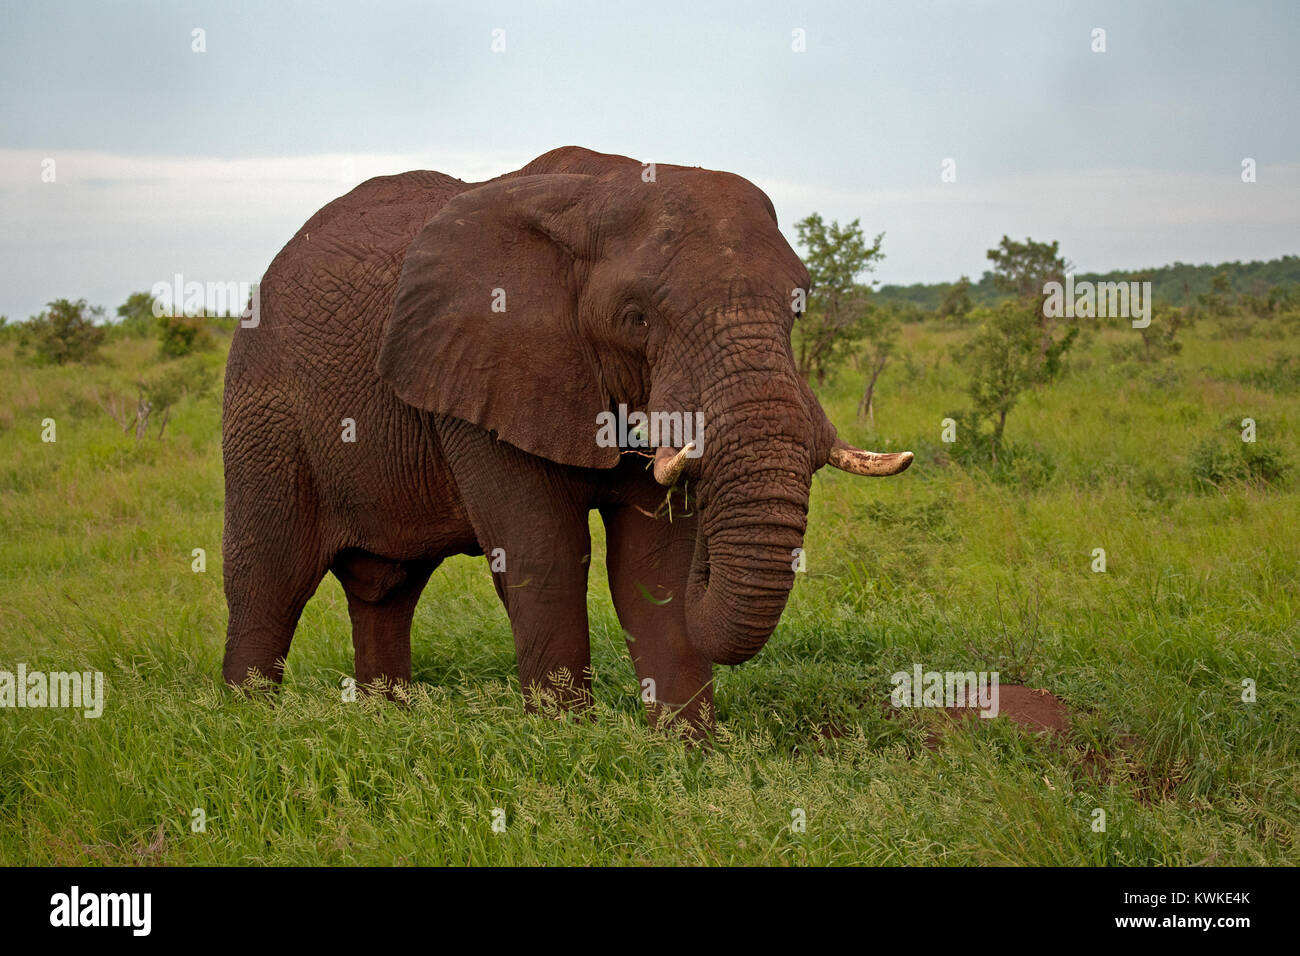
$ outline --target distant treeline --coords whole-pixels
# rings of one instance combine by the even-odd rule
[[[1210,293],[1212,277],[1220,273],[1226,274],[1233,293],[1263,296],[1273,286],[1300,285],[1300,256],[1289,255],[1271,261],[1230,262],[1217,265],[1192,265],[1179,262],[1167,266],[1133,271],[1118,270],[1105,273],[1075,273],[1076,280],[1103,281],[1151,281],[1153,300],[1174,306],[1191,306],[1202,295]],[[922,284],[904,285],[883,285],[872,298],[879,304],[913,304],[927,311],[936,311],[953,283]],[[1009,294],[998,288],[990,272],[985,272],[980,280],[971,284],[969,294],[972,304],[978,306],[993,306]]]

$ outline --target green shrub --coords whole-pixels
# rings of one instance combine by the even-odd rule
[[[1282,454],[1274,447],[1257,443],[1241,443],[1241,459],[1243,463],[1247,480],[1259,485],[1272,485],[1281,481],[1288,470],[1288,466]]]
[[[1052,457],[1038,445],[1000,440],[996,442],[993,430],[996,426],[974,412],[964,410],[946,413],[956,422],[957,441],[936,446],[926,442],[913,443],[919,448],[923,448],[942,465],[944,453],[954,462],[969,471],[978,471],[996,483],[1033,491],[1050,483],[1057,470]]]
[[[205,317],[201,315],[192,317],[183,315],[176,316],[164,314],[156,319],[161,354],[165,357],[171,358],[189,355],[196,351],[204,350],[212,346],[211,337],[204,326]]]
[[[1203,441],[1192,453],[1188,466],[1195,484],[1201,489],[1218,488],[1234,482],[1242,482],[1262,487],[1276,484],[1284,478],[1289,468],[1287,461],[1276,448],[1253,442],[1235,442],[1236,451],[1213,437]]]
[[[1182,344],[1177,338],[1178,331],[1187,323],[1186,313],[1181,309],[1158,305],[1155,310],[1153,321],[1145,328],[1140,329],[1141,346],[1136,355],[1141,361],[1150,362],[1177,355],[1181,352]]]
[[[1236,478],[1237,474],[1236,463],[1231,454],[1220,442],[1214,439],[1205,439],[1193,452],[1189,461],[1189,469],[1195,482],[1202,486],[1218,487]]]
[[[22,333],[23,345],[32,347],[37,364],[62,365],[77,362],[83,363],[94,361],[105,338],[105,328],[95,322],[103,316],[102,307],[89,307],[85,299],[76,300],[58,299],[48,303],[48,308],[39,315],[32,317],[25,325]]]
[[[1269,366],[1261,368],[1253,368],[1236,377],[1236,380],[1252,386],[1277,392],[1292,392],[1300,389],[1300,354],[1281,353],[1272,356]]]

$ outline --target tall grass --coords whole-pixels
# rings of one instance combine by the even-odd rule
[[[106,387],[125,393],[154,360],[150,343],[117,342],[102,366],[32,369],[0,345],[0,669],[103,670],[108,690],[101,719],[61,710],[0,710],[0,864],[511,863],[1251,864],[1300,862],[1299,630],[1300,502],[1293,473],[1271,484],[1195,481],[1193,454],[1207,438],[1232,446],[1244,416],[1258,421],[1259,438],[1295,468],[1300,401],[1294,389],[1261,375],[1272,352],[1300,352],[1296,339],[1218,341],[1192,330],[1179,357],[1154,365],[1111,360],[1122,331],[1102,332],[1080,350],[1063,382],[1026,396],[1007,423],[1023,464],[994,474],[955,465],[940,437],[941,420],[965,401],[946,349],[958,332],[910,325],[904,351],[878,384],[875,427],[853,420],[860,384],[846,367],[821,397],[843,434],[856,444],[919,451],[905,476],[877,482],[823,469],[815,479],[804,573],[775,637],[753,662],[716,672],[719,738],[708,752],[647,731],[623,640],[605,588],[601,526],[594,520],[591,609],[596,708],[589,721],[522,713],[509,628],[481,559],[452,558],[434,575],[415,616],[411,704],[341,699],[352,656],[345,599],[329,577],[303,615],[280,696],[271,704],[229,695],[218,680],[225,618],[220,571],[222,496],[218,391],[179,403],[162,440],[125,437],[96,401]],[[889,675],[919,662],[929,669],[997,667],[1057,694],[1073,711],[1072,731],[1059,741],[1028,736],[996,720],[927,748],[928,720],[888,718]],[[56,419],[57,443],[41,442],[42,419]],[[194,548],[206,549],[206,572],[191,571]],[[1106,573],[1091,571],[1095,548],[1106,550]],[[1256,701],[1242,702],[1243,680],[1255,681]],[[1106,830],[1094,831],[1094,809],[1106,811]]]

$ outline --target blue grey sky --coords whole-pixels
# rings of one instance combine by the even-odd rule
[[[1300,3],[1287,3],[667,2],[463,2],[5,3],[0,31],[0,314],[23,319],[53,297],[84,297],[113,310],[128,294],[180,274],[197,281],[255,280],[301,223],[319,207],[368,176],[429,167],[474,181],[506,171],[555,146],[574,144],[655,161],[728,169],[767,190],[786,229],[811,211],[886,234],[877,279],[891,284],[979,277],[1001,234],[1058,240],[1079,271],[1260,258],[1300,252]],[[1256,183],[1241,182],[1246,158],[1255,160]],[[956,182],[940,181],[944,160],[955,161]],[[1095,28],[1105,29],[1105,52],[1093,52]],[[504,30],[505,52],[493,52],[493,30]],[[201,28],[206,52],[193,52],[193,30]],[[796,29],[806,38],[806,52],[794,52]],[[42,181],[50,159],[55,181]]]

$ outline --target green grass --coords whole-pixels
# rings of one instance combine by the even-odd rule
[[[303,615],[280,696],[271,704],[228,694],[219,681],[225,614],[220,569],[222,498],[218,390],[180,402],[161,441],[128,439],[95,402],[101,386],[134,397],[135,378],[156,372],[153,343],[118,342],[91,368],[33,368],[0,348],[0,669],[103,670],[106,713],[96,721],[62,710],[0,710],[0,864],[279,864],[464,863],[1297,864],[1300,814],[1300,632],[1300,497],[1294,472],[1270,486],[1198,483],[1191,474],[1197,446],[1214,439],[1230,451],[1245,415],[1294,470],[1300,399],[1286,381],[1262,388],[1271,353],[1300,353],[1297,339],[1213,340],[1207,327],[1188,333],[1182,355],[1156,366],[1113,361],[1124,332],[1103,331],[1081,349],[1062,383],[1024,398],[1007,423],[1021,463],[994,476],[952,465],[939,423],[965,400],[946,348],[960,333],[919,325],[905,330],[911,366],[899,360],[881,377],[874,430],[853,420],[859,384],[849,368],[824,390],[827,409],[850,442],[920,452],[904,477],[873,481],[824,470],[815,478],[807,560],[778,633],[753,662],[717,672],[718,742],[706,752],[647,731],[620,631],[605,589],[602,534],[595,521],[591,608],[596,710],[587,722],[522,713],[508,624],[481,559],[453,558],[435,574],[415,616],[415,688],[409,707],[367,698],[345,704],[338,689],[352,662],[345,598],[329,577]],[[1057,694],[1074,713],[1071,735],[1053,743],[993,721],[927,749],[927,720],[885,718],[890,674],[916,663],[935,670],[995,667]],[[41,420],[55,418],[58,442],[41,443]],[[1093,548],[1106,549],[1107,573],[1091,572]],[[192,572],[192,549],[206,548],[207,572]],[[1240,699],[1245,678],[1257,683],[1255,703]],[[1093,809],[1106,811],[1106,831],[1092,831]],[[205,833],[190,827],[195,808],[207,814]],[[493,832],[493,808],[504,810],[505,832]],[[791,830],[796,809],[807,817],[806,832]],[[227,340],[205,360],[219,368]]]

